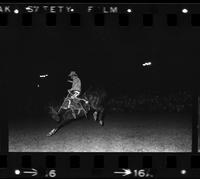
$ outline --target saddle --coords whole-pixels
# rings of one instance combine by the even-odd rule
[[[62,103],[61,108],[68,109],[69,99],[71,102],[70,107],[69,107],[72,111],[73,117],[76,118],[75,112],[73,111],[77,110],[79,115],[82,110],[87,118],[86,112],[87,113],[83,106],[81,102],[83,100],[80,98],[70,98],[72,97],[68,94],[66,98],[64,100],[63,105]]]

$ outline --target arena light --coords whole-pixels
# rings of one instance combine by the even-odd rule
[[[40,75],[40,78],[44,78],[48,76],[48,74],[44,74],[46,75]]]
[[[188,9],[184,9],[186,8],[182,9],[182,13],[186,13],[184,14],[188,13]]]
[[[150,62],[146,62],[141,65],[143,66],[151,66],[153,64]]]
[[[147,65],[150,66],[153,64],[150,62],[148,62]]]

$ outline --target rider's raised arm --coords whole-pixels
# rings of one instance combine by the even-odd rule
[[[68,81],[68,82],[73,83],[73,81],[69,80]]]

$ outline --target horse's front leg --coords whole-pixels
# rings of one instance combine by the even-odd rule
[[[64,128],[64,124],[65,125],[67,121],[70,121],[64,118],[57,124],[57,126],[50,131],[47,135],[49,137],[53,135],[57,132],[59,131],[57,130],[60,130],[63,126]]]
[[[101,109],[97,109],[93,114],[94,120],[100,124],[102,127],[104,125],[103,116],[104,109],[103,108]]]
[[[84,114],[87,120],[87,112],[85,108],[84,110],[84,108],[81,104],[81,109],[79,110],[83,110]]]
[[[76,115],[74,110],[75,109],[71,108],[71,112],[74,119],[76,119]]]

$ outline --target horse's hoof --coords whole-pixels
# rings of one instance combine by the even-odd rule
[[[100,119],[99,123],[102,127],[104,124],[105,123],[101,120]]]
[[[54,133],[50,132],[45,136],[49,137],[53,135],[53,134]]]
[[[48,133],[47,136],[48,137],[52,136],[54,133],[55,135],[56,129],[54,129]]]

